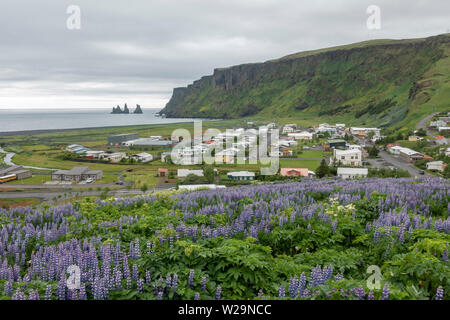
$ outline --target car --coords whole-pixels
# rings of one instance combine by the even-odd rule
[[[424,173],[424,170],[419,170],[419,174],[422,175],[424,175],[425,171]]]
[[[88,178],[87,180],[86,178],[86,183],[90,183],[94,182],[94,179],[92,178]]]
[[[117,185],[122,185],[125,183],[122,181],[118,181],[114,183]]]

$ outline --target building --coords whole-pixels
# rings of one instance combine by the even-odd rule
[[[429,125],[431,127],[444,127],[446,126],[446,122],[442,120],[438,120],[434,121],[431,121]]]
[[[361,150],[356,149],[350,150],[344,150],[334,149],[333,152],[333,156],[331,160],[336,162],[337,163],[341,163],[342,165],[357,166],[362,166],[362,154]]]
[[[308,177],[309,175],[309,170],[306,168],[281,168],[280,171],[280,175],[286,177],[299,177],[297,176]]]
[[[408,137],[408,141],[410,141],[414,142],[423,140],[423,138],[415,135],[410,136]]]
[[[28,169],[25,169],[21,166],[15,165],[9,167],[0,169],[0,177],[3,177],[9,175],[16,175],[16,180],[20,180],[32,177],[32,171]]]
[[[104,154],[106,153],[103,151],[96,151],[90,150],[85,153],[85,156],[90,159],[98,159]]]
[[[239,150],[232,148],[231,148],[219,152],[215,154],[215,163],[233,164],[234,162],[234,157],[237,153]]]
[[[400,151],[399,155],[406,161],[408,162],[412,162],[423,159],[423,154],[421,154],[421,153],[408,148],[401,148]]]
[[[144,163],[149,162],[153,160],[153,155],[148,153],[142,152],[144,153],[140,153],[133,156],[134,159],[140,162]]]
[[[122,159],[127,158],[127,154],[123,152],[117,152],[115,153],[105,153],[100,155],[99,158],[100,159],[112,162],[120,162]]]
[[[368,169],[366,168],[345,168],[339,167],[337,170],[337,176],[343,179],[351,179],[358,178],[367,177],[368,173]]]
[[[89,179],[100,180],[103,176],[103,170],[89,170],[89,167],[85,166],[81,166],[79,167],[75,167],[70,170],[58,170],[52,173],[52,180],[57,181],[66,181],[77,182]]]
[[[283,132],[283,134],[292,133],[296,131],[296,127],[291,126],[287,125],[286,124],[283,128],[282,134]]]
[[[448,147],[445,151],[445,155],[448,157],[450,157],[450,147]]]
[[[110,136],[108,138],[108,144],[117,146],[122,144],[127,141],[139,139],[139,135],[136,133],[130,133],[128,134],[122,134]]]
[[[349,144],[348,146],[347,144],[347,149],[352,150],[363,150],[363,147],[359,145]]]
[[[369,133],[372,132],[374,133],[374,136],[379,137],[380,135],[380,129],[376,128],[369,128],[355,127],[351,127],[350,129],[350,133],[354,135],[363,136],[368,136]]]
[[[442,161],[432,161],[434,162],[430,162],[426,163],[426,166],[427,170],[436,171],[438,171],[443,172],[446,166],[446,164]]]
[[[204,175],[203,170],[197,170],[183,169],[179,169],[178,168],[177,173],[178,178],[184,179],[185,178],[189,175],[191,174],[195,175],[199,177],[203,177]]]
[[[288,136],[291,137],[292,137],[297,140],[312,140],[313,136],[313,133],[307,132],[308,131],[304,131],[300,132],[288,133]]]
[[[405,149],[405,148],[398,145],[394,145],[390,147],[389,146],[388,151],[392,154],[399,155],[401,151],[401,150]]]
[[[340,130],[344,130],[346,126],[344,125],[346,124],[336,124],[335,127]]]
[[[226,188],[227,187],[223,185],[207,184],[200,184],[196,185],[181,185],[178,187],[180,191],[181,190],[193,191],[198,190],[206,190],[206,189],[210,190]]]
[[[449,140],[443,136],[437,136],[435,141],[434,139],[434,141],[436,145],[445,145],[449,144]]]
[[[230,180],[240,180],[238,181],[244,180],[248,181],[249,180],[254,180],[255,178],[255,173],[247,171],[239,171],[237,172],[229,172],[227,175]]]
[[[444,127],[438,127],[438,131],[441,132],[442,131],[446,131],[450,130],[450,127],[446,126],[442,126]]]
[[[161,155],[161,162],[165,163],[169,161],[167,160],[170,159],[171,153],[172,152],[162,152]]]
[[[326,142],[324,146],[325,149],[335,148],[344,147],[346,146],[346,141],[341,139],[331,139]]]
[[[160,177],[164,177],[168,176],[168,174],[169,170],[166,168],[158,168],[158,176]]]
[[[137,138],[139,139],[129,140],[128,141],[121,143],[126,146],[147,147],[157,147],[168,148],[172,146],[173,144],[174,143],[170,140],[159,140],[151,138]]]
[[[73,150],[73,149],[77,148],[81,148],[84,146],[77,144],[73,144],[68,146],[64,149],[67,151],[72,152]]]

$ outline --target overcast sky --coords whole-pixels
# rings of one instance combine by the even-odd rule
[[[123,1],[99,0],[27,0],[2,1],[0,8],[0,108],[37,108],[110,107],[127,102],[129,106],[138,103],[145,107],[165,107],[174,87],[185,86],[204,75],[212,74],[214,68],[252,62],[261,62],[296,52],[379,38],[391,38],[395,39],[423,37],[450,32],[450,0],[395,1],[335,0],[130,0]],[[369,30],[365,24],[369,15],[365,11],[370,4],[381,8],[381,30]],[[67,7],[77,4],[81,10],[81,30],[67,29]]]

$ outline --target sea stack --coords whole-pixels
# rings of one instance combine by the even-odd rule
[[[118,107],[113,107],[113,109],[111,113],[112,114],[119,114],[123,113],[119,105],[116,106]]]
[[[123,113],[125,114],[129,114],[130,113],[126,103],[125,102]]]
[[[133,113],[136,114],[142,114],[143,112],[139,104],[138,105],[137,103],[136,108]]]

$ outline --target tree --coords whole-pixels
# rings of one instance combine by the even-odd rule
[[[443,173],[443,174],[445,178],[450,178],[450,164],[447,164],[447,165],[444,170]]]
[[[147,184],[145,184],[141,187],[141,191],[145,193],[148,189],[148,188]]]
[[[370,157],[377,157],[379,152],[379,150],[375,147],[377,146],[373,145],[372,148],[369,149],[368,153]]]
[[[204,177],[206,178],[207,182],[211,184],[212,183],[214,182],[214,169],[210,166],[206,166],[204,169]]]
[[[421,128],[417,131],[416,135],[417,133],[417,136],[421,136],[423,137],[427,135],[425,130],[422,128]]]
[[[316,171],[316,175],[319,179],[320,178],[327,176],[329,173],[329,168],[325,160],[326,159],[322,159],[320,165]]]

